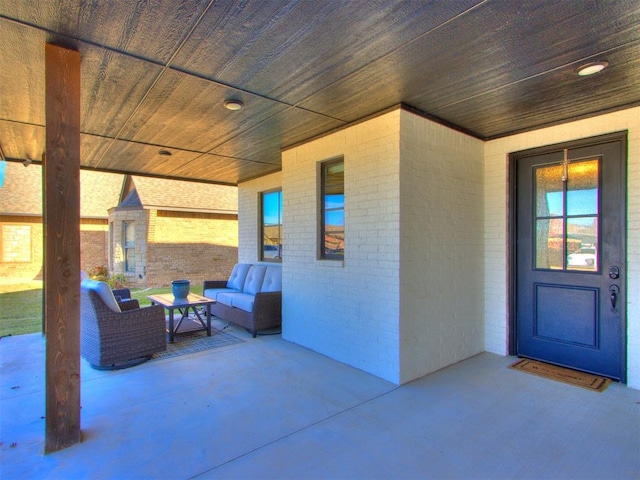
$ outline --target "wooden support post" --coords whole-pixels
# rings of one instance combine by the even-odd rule
[[[80,181],[80,56],[78,52],[48,43],[45,47],[45,72],[46,160],[44,164],[45,189],[43,202],[45,227],[44,276],[46,335],[46,398],[45,453],[57,451],[79,442],[81,438],[80,425]]]

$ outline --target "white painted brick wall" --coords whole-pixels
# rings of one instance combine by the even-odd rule
[[[399,110],[283,152],[283,179],[285,257],[283,261],[283,337],[331,357],[396,383],[399,379],[398,325],[399,311],[399,189],[398,185],[399,137]],[[345,263],[317,260],[318,232],[318,163],[339,156],[345,156]]]
[[[483,351],[483,163],[483,145],[481,141],[415,115],[404,110],[401,114],[400,184],[401,198],[400,206],[401,230],[400,248],[401,268],[401,383],[420,377]]]
[[[483,347],[482,234],[483,148],[481,142],[406,112],[398,110],[284,152],[283,157],[283,175],[285,258],[283,262],[283,337],[396,383],[403,383],[480,352]],[[317,163],[341,155],[345,158],[346,251],[344,264],[317,260]]]
[[[583,120],[491,141],[485,143],[484,199],[485,225],[485,350],[503,355],[507,354],[508,320],[508,284],[507,269],[508,247],[508,154],[512,152],[624,130],[628,130],[628,141],[627,266],[627,385],[634,388],[640,388],[640,107],[629,109]]]

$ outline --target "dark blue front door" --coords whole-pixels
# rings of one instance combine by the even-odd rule
[[[626,236],[625,191],[626,138],[618,135],[560,147],[514,154],[516,185],[515,285],[517,354],[523,356],[598,374],[625,381],[625,240]]]

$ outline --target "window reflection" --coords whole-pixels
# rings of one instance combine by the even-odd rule
[[[321,257],[327,259],[336,259],[340,260],[344,258],[345,223],[344,206],[344,160],[334,162],[327,162],[322,167],[322,199],[321,203],[322,207],[322,223],[320,243],[321,245]]]
[[[564,221],[561,217],[554,219],[539,219],[536,223],[536,268],[549,269],[563,269],[564,241]]]
[[[563,168],[561,165],[538,167],[536,171],[536,217],[545,217],[562,216],[564,211],[563,182],[562,183]]]
[[[568,169],[567,192],[567,216],[588,215],[597,215],[599,207],[598,202],[598,185],[599,177],[597,160],[593,160],[569,164]]]
[[[135,254],[135,222],[123,222],[123,235],[124,255],[125,271],[130,273],[135,272],[135,265],[136,261]]]
[[[277,191],[262,193],[262,245],[261,260],[281,261],[282,257],[283,237],[283,202],[282,191]]]
[[[569,163],[566,170],[567,178],[563,181],[565,170],[563,165],[552,165],[536,167],[535,180],[536,217],[535,222],[535,268],[592,271],[598,271],[599,205],[599,159]]]
[[[567,218],[567,234],[568,238],[571,242],[567,249],[567,268],[571,270],[597,270],[598,263],[597,258],[598,217],[581,217],[576,218]]]

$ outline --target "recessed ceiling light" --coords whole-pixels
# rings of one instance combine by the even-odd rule
[[[601,71],[606,68],[609,64],[605,61],[601,61],[597,62],[594,62],[583,65],[579,67],[576,72],[580,76],[587,76],[592,75]]]
[[[243,108],[243,104],[241,101],[237,100],[228,100],[224,102],[225,109],[226,108],[233,111],[241,110],[239,109]]]
[[[158,152],[160,156],[164,156],[167,157],[172,156],[172,152],[171,151],[162,149],[163,150],[159,150],[159,152]]]

